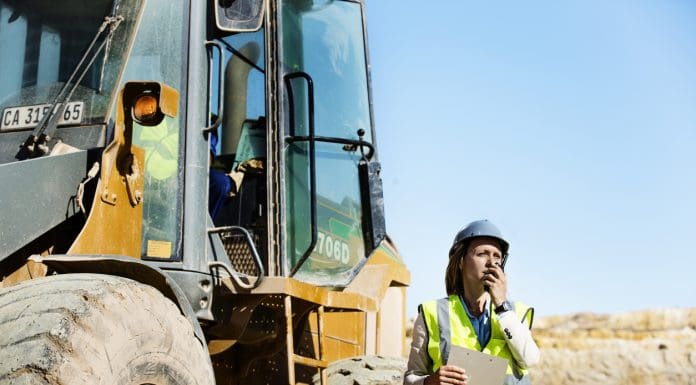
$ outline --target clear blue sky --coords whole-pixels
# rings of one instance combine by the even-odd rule
[[[511,256],[507,266],[510,296],[536,307],[539,316],[587,311],[609,313],[652,308],[696,306],[696,258],[694,251],[696,235],[696,2],[688,0],[589,0],[504,2],[367,0],[367,8],[375,116],[384,188],[388,230],[411,269],[412,283],[408,293],[408,315],[415,315],[418,302],[444,296],[444,271],[452,239],[457,230],[473,219],[488,218],[499,226],[511,243]]]

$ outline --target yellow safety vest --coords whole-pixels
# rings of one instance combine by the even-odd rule
[[[427,351],[432,361],[432,372],[437,371],[448,359],[451,344],[479,351],[508,360],[507,376],[505,384],[530,384],[526,370],[521,369],[516,363],[508,346],[503,332],[496,316],[490,313],[491,327],[491,336],[489,341],[483,348],[479,342],[473,326],[464,307],[458,295],[452,295],[448,297],[423,303],[420,308],[428,333]],[[513,307],[518,319],[523,319],[528,307],[518,302],[514,302]],[[491,312],[490,305],[487,311]]]
[[[175,121],[171,130],[166,118],[156,126],[144,127],[140,127],[141,132],[135,143],[145,150],[145,173],[150,176],[158,180],[163,180],[169,178],[177,172],[179,135]]]

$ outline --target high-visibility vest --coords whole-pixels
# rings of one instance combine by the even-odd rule
[[[140,128],[141,131],[139,137],[135,140],[136,144],[145,150],[145,174],[150,176],[158,180],[164,180],[176,174],[178,165],[178,155],[179,133],[177,129],[177,122],[173,121],[171,129],[166,117],[158,125],[154,126]]]
[[[450,295],[449,297],[423,303],[420,308],[428,333],[427,351],[432,361],[432,372],[436,371],[447,362],[451,345],[455,345],[469,349],[479,351],[508,360],[507,376],[504,385],[515,384],[531,384],[527,371],[522,369],[516,364],[514,359],[505,339],[504,332],[501,327],[496,316],[492,315],[490,305],[487,310],[490,314],[491,326],[491,334],[490,339],[483,348],[480,344],[470,319],[458,295]],[[522,319],[526,315],[527,307],[519,302],[514,302],[513,307],[518,319]]]

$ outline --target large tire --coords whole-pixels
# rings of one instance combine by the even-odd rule
[[[406,362],[404,358],[399,358],[376,356],[361,356],[333,362],[327,367],[327,383],[331,385],[401,385],[403,381],[403,375],[406,369]],[[313,380],[315,385],[319,385],[319,379],[316,375]]]
[[[66,274],[31,280],[0,291],[0,385],[18,384],[79,385],[167,385],[171,384],[204,385],[214,384],[214,377],[207,351],[195,337],[191,324],[183,317],[175,304],[153,288],[128,279],[106,275],[86,274]]]

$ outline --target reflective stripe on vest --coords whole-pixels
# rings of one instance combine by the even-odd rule
[[[520,369],[515,363],[499,323],[497,317],[491,314],[491,336],[489,342],[482,348],[462,302],[457,295],[450,295],[449,297],[438,300],[423,303],[420,308],[428,333],[428,341],[427,350],[432,363],[432,373],[447,362],[452,344],[469,349],[476,350],[508,360],[507,376],[505,384],[529,384],[529,380],[525,370]],[[525,305],[515,301],[514,310],[519,320],[523,317],[527,309]],[[491,312],[490,305],[487,311]]]

